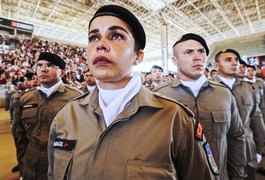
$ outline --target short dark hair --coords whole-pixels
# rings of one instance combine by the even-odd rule
[[[161,67],[157,65],[153,65],[150,71],[153,69],[160,69],[163,73],[163,71],[162,67]]]

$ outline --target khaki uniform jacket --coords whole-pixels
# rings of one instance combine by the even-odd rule
[[[256,83],[258,86],[260,90],[261,99],[260,108],[262,113],[264,124],[265,122],[265,83],[263,79],[262,78],[258,78],[257,76]]]
[[[200,121],[203,126],[205,136],[210,145],[220,173],[220,178],[223,180],[228,180],[229,178],[244,178],[246,175],[244,171],[244,167],[246,163],[246,157],[245,150],[246,146],[244,136],[244,129],[237,109],[235,100],[231,92],[227,88],[220,84],[215,82],[207,81],[204,84],[201,88],[197,97],[195,97],[190,89],[181,84],[179,78],[175,78],[173,82],[168,82],[160,85],[155,88],[155,91],[174,99],[186,105],[195,115],[195,120]]]
[[[48,136],[51,123],[53,119],[59,110],[65,103],[74,98],[82,94],[82,92],[67,85],[61,85],[51,96],[47,98],[45,94],[35,88],[27,92],[20,97],[19,104],[19,110],[16,122],[17,122],[17,126],[16,130],[17,134],[17,154],[19,165],[20,174],[23,178],[28,180],[31,179],[37,180],[38,179],[47,179],[48,164],[47,153]]]
[[[247,161],[248,165],[254,168],[257,167],[257,163],[256,154],[261,152],[264,146],[265,137],[265,129],[260,108],[259,107],[259,100],[255,99],[260,96],[259,95],[257,91],[255,90],[251,84],[251,83],[238,79],[236,79],[236,81],[233,86],[231,91],[235,97],[240,116],[245,130],[246,145]],[[214,78],[211,80],[222,83],[224,84],[218,76]],[[252,137],[254,133],[255,137]]]
[[[98,100],[98,89],[96,88],[91,94],[78,98],[64,106],[56,116],[52,124],[50,133],[48,149],[49,161],[49,169],[48,176],[50,180],[72,179],[97,180],[112,179],[116,180],[135,179],[139,180],[154,179],[208,180],[213,179],[215,175],[211,171],[202,146],[204,142],[194,138],[194,125],[193,114],[184,107],[172,100],[154,94],[142,86],[140,90],[123,112],[120,113],[109,127],[106,127],[102,111],[100,108]]]

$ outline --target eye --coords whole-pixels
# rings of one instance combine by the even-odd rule
[[[36,64],[37,69],[41,69],[42,68],[42,64]]]
[[[205,52],[205,50],[204,49],[200,49],[197,51],[201,54],[204,54]]]
[[[194,51],[190,50],[187,50],[183,53],[185,54],[189,54],[189,55]]]
[[[118,40],[122,39],[123,36],[120,34],[115,32],[115,33],[112,34],[111,39],[114,40]]]
[[[99,37],[96,35],[92,35],[88,37],[89,42],[94,42],[99,40]]]
[[[56,66],[50,63],[49,63],[45,66],[47,66],[47,69],[51,69],[55,67]]]

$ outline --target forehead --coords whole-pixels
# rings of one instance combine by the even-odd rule
[[[109,15],[105,16],[100,16],[95,18],[91,23],[89,30],[90,31],[94,29],[105,30],[109,28],[110,27],[115,26],[119,26],[132,33],[132,31],[130,27],[127,23],[122,20],[118,18],[113,16],[108,16]]]
[[[204,48],[202,44],[200,42],[190,39],[192,40],[188,40],[180,43],[175,46],[177,50],[178,49],[192,49],[194,48],[199,49]]]
[[[229,58],[227,57],[233,58],[237,58],[237,57],[234,53],[230,52],[224,52],[226,53],[221,53],[219,56],[219,58]]]
[[[46,64],[50,63],[49,61],[45,60],[40,60],[36,62],[38,63],[36,64]],[[53,63],[51,63],[51,64],[52,64]]]

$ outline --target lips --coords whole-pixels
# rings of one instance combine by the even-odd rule
[[[102,65],[109,64],[112,62],[110,60],[103,56],[99,56],[101,57],[96,57],[93,62],[94,65]]]

